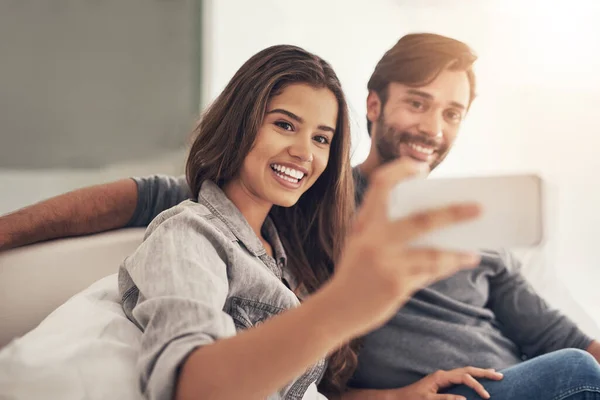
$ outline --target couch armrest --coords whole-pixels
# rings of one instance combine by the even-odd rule
[[[132,253],[141,244],[145,229],[123,229],[94,235],[56,240],[16,249],[0,254],[0,349],[14,338],[22,335],[36,326],[50,313],[73,295],[87,287],[96,280],[116,272],[124,258]]]

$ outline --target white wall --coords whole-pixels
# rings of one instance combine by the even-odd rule
[[[198,0],[105,0],[63,0],[55,2],[35,1],[0,1],[0,186],[0,215],[51,196],[83,186],[100,183],[132,175],[145,175],[157,172],[181,174],[185,153],[182,149],[196,118],[198,105],[199,57]]]
[[[410,32],[429,31],[451,36],[469,43],[478,53],[479,95],[466,121],[455,149],[435,175],[503,172],[524,170],[541,172],[557,190],[552,211],[552,232],[541,259],[549,271],[556,271],[580,304],[600,323],[600,267],[594,246],[600,237],[600,217],[595,207],[600,203],[600,193],[596,171],[600,168],[600,127],[596,118],[596,105],[600,103],[600,55],[594,54],[600,47],[600,28],[593,23],[600,17],[600,4],[592,1],[493,0],[424,0],[416,1],[371,0],[367,2],[309,0],[294,3],[271,0],[244,2],[232,0],[213,0],[207,16],[213,29],[212,36],[206,38],[209,63],[205,71],[210,77],[210,87],[205,87],[204,98],[208,100],[216,96],[239,66],[254,53],[269,45],[281,43],[297,44],[326,58],[336,70],[348,95],[354,121],[354,164],[360,162],[368,152],[369,142],[365,129],[364,114],[367,81],[379,57],[403,35]]]
[[[183,147],[196,115],[198,106],[199,35],[197,31],[200,18],[196,0],[61,0],[57,2],[33,1],[0,1],[0,122],[0,168],[11,169],[82,168],[98,168],[125,161],[146,160]]]

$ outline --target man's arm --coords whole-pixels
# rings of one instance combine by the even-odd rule
[[[156,215],[190,197],[189,190],[184,177],[179,178],[157,175],[151,177],[119,180],[111,183],[87,187],[54,197],[4,216],[0,217],[0,251],[51,239],[95,233],[130,226],[147,226]]]
[[[110,183],[84,188],[60,195],[24,208],[10,214],[0,217],[0,251],[37,242],[56,238],[94,233],[125,226],[134,213],[138,196],[136,183],[130,179],[125,179]]]
[[[587,349],[587,350],[600,364],[600,342],[594,340]]]
[[[490,278],[490,295],[488,306],[494,312],[504,334],[516,343],[521,349],[524,354],[531,358],[539,355],[566,348],[578,348],[584,350],[588,349],[593,340],[579,329],[576,324],[558,310],[552,307],[538,295],[520,272],[520,264],[516,257],[507,252],[494,256],[485,257],[482,261],[492,263],[497,273]]]

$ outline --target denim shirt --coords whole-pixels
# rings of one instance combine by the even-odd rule
[[[267,217],[262,229],[263,234],[272,247],[275,258],[270,256],[241,213],[216,184],[206,180],[199,191],[198,202],[188,200],[159,214],[148,227],[142,245],[121,264],[119,272],[119,290],[125,314],[144,332],[138,361],[142,391],[147,399],[171,399],[174,395],[179,368],[194,349],[234,335],[241,330],[250,328],[283,311],[300,305],[297,296],[285,284],[294,279],[286,272],[286,255],[273,222]],[[322,377],[326,362],[322,360],[268,399],[301,399],[311,383],[316,382]],[[235,386],[235,377],[231,376],[231,384]]]

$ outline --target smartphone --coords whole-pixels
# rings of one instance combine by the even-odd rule
[[[392,220],[408,216],[414,213],[459,202],[477,202],[482,208],[482,213],[478,219],[434,231],[415,240],[411,245],[446,249],[471,251],[475,250],[509,248],[525,248],[542,244],[544,237],[544,209],[543,199],[545,191],[543,181],[540,176],[533,174],[520,174],[516,175],[449,178],[411,179],[400,183],[392,190],[389,208],[389,215]]]

